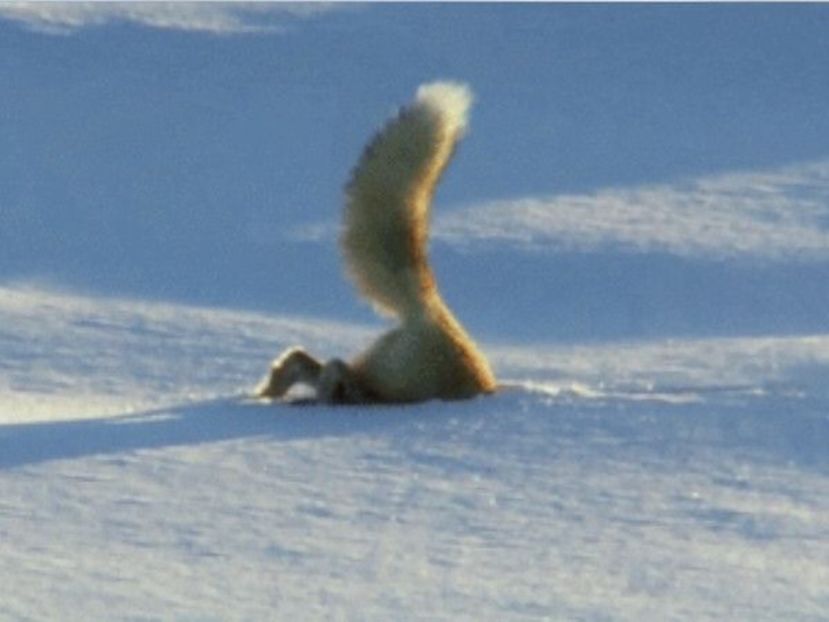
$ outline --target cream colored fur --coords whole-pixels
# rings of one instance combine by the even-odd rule
[[[384,335],[348,365],[334,359],[324,366],[301,350],[294,348],[277,360],[258,394],[270,397],[281,397],[297,381],[315,386],[320,400],[331,402],[381,401],[386,402],[417,401],[435,398],[456,399],[494,391],[495,380],[488,363],[439,295],[427,255],[430,209],[435,187],[452,157],[456,144],[466,130],[472,95],[467,86],[449,82],[438,82],[420,86],[413,102],[386,125],[367,147],[354,171],[346,191],[345,224],[341,242],[348,272],[362,294],[383,314],[396,317],[401,325]]]

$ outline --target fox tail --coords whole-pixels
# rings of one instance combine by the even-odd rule
[[[450,82],[436,82],[420,86],[413,101],[402,109],[369,143],[353,172],[346,190],[345,222],[341,240],[347,271],[359,290],[381,314],[396,316],[403,320],[423,313],[432,299],[439,297],[427,253],[430,213],[433,194],[443,172],[452,158],[456,145],[465,132],[472,95],[466,85]]]

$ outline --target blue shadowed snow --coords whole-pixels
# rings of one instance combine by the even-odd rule
[[[289,232],[303,224],[339,222],[343,186],[368,136],[423,82],[444,76],[469,82],[477,96],[470,131],[437,196],[436,215],[487,202],[676,183],[725,173],[774,171],[827,158],[829,84],[822,78],[829,55],[825,34],[829,13],[823,6],[570,7],[566,6],[366,6],[336,9],[292,22],[285,33],[216,36],[118,23],[56,36],[34,33],[11,21],[0,21],[4,148],[0,154],[0,277],[6,281],[34,280],[99,292],[363,320],[370,316],[343,280],[333,238],[320,243],[296,241]],[[550,304],[575,294],[561,280],[590,283],[603,294],[602,307],[636,307],[643,279],[677,282],[673,260],[658,253],[631,259],[621,254],[617,271],[603,248],[570,260],[560,241],[541,257],[487,260],[499,245],[486,246],[468,269],[454,259],[438,263],[443,288],[463,306],[467,286],[486,290],[468,304],[481,329],[545,339],[683,334],[729,334],[744,318],[742,305],[721,301],[742,286],[756,313],[750,332],[795,332],[825,328],[825,253],[804,265],[820,302],[798,302],[804,287],[755,259],[721,269],[704,251],[688,258],[687,272],[711,283],[702,294],[711,310],[686,319],[682,296],[664,295],[652,325],[645,308],[639,328],[601,318],[563,331],[525,322],[539,308],[552,319],[569,311]],[[481,305],[507,282],[517,307],[505,315]]]
[[[690,620],[815,621],[829,618],[829,120],[829,8],[823,5],[257,4],[196,3],[0,3],[0,541],[0,619],[153,620]],[[435,197],[432,256],[442,293],[491,360],[504,390],[487,399],[397,407],[291,407],[247,398],[278,352],[298,343],[323,357],[353,355],[384,328],[344,279],[336,242],[344,183],[370,135],[424,82],[446,78],[467,82],[476,95],[470,130]]]

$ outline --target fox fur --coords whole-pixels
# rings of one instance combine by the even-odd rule
[[[361,294],[370,301],[379,313],[398,319],[399,325],[376,340],[370,347],[347,364],[335,358],[324,365],[299,348],[290,349],[274,362],[269,375],[257,391],[259,396],[279,399],[297,382],[314,386],[319,401],[334,403],[389,402],[411,402],[432,399],[458,399],[495,391],[496,382],[488,362],[440,296],[427,254],[431,205],[434,191],[466,129],[473,95],[465,85],[451,82],[435,82],[419,87],[413,102],[403,108],[370,142],[355,168],[347,188],[341,245],[348,274]]]

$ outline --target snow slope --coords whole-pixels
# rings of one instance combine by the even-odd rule
[[[369,339],[374,329],[319,320],[100,298],[21,287],[4,287],[0,293],[0,396],[0,620],[391,620],[824,620],[829,612],[829,419],[823,382],[829,361],[829,336],[531,347],[484,345],[507,388],[493,398],[402,407],[291,407],[257,403],[244,396],[280,348],[299,341],[326,355],[345,355]]]
[[[741,621],[829,621],[829,156],[828,5],[580,5],[529,3],[234,4],[230,3],[0,3],[0,621],[370,620]],[[426,81],[467,81],[477,97],[468,133],[435,198],[432,258],[442,294],[490,358],[504,389],[487,399],[397,407],[290,407],[257,402],[247,396],[283,348],[300,343],[321,356],[349,357],[382,329],[343,277],[335,240],[349,171],[376,127]]]

